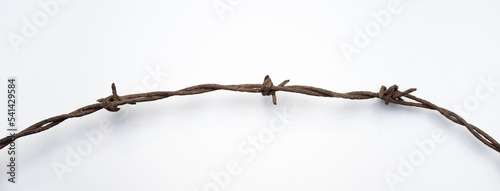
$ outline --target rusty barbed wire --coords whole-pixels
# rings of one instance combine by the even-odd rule
[[[314,96],[359,100],[377,98],[384,100],[386,106],[390,103],[409,106],[424,108],[437,111],[445,117],[454,122],[465,127],[480,141],[495,151],[500,152],[500,144],[492,137],[477,127],[471,124],[455,113],[444,108],[439,107],[428,101],[410,94],[417,90],[413,87],[404,91],[399,91],[397,84],[389,87],[382,86],[378,92],[362,91],[355,91],[344,93],[339,93],[320,88],[308,86],[296,85],[285,86],[290,80],[285,80],[277,86],[274,86],[269,76],[265,76],[263,84],[218,85],[220,84],[203,84],[189,87],[175,91],[160,91],[145,93],[133,94],[122,96],[118,96],[114,82],[112,85],[112,95],[97,100],[99,103],[88,105],[80,108],[72,112],[48,118],[32,125],[17,134],[0,139],[0,149],[1,149],[18,139],[22,137],[38,133],[49,129],[59,124],[67,119],[84,116],[103,109],[113,112],[119,111],[118,106],[126,104],[135,104],[141,102],[147,102],[167,98],[172,96],[193,95],[219,90],[224,90],[253,93],[260,93],[264,96],[272,96],[273,104],[277,105],[276,92],[280,91],[296,93]],[[414,101],[406,101],[402,98],[409,99]]]

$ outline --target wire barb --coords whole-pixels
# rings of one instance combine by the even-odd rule
[[[101,102],[103,108],[107,110],[112,112],[116,112],[120,110],[120,108],[118,108],[118,104],[115,103],[119,101],[120,101],[120,97],[117,94],[116,87],[114,83],[113,82],[111,86],[112,90],[112,95],[109,96],[105,98],[98,99],[98,100],[96,101]]]
[[[275,88],[275,85],[274,87],[272,81],[269,76],[270,75],[266,75],[264,79],[264,81],[261,87],[261,91],[263,96],[270,96],[271,94],[273,103],[275,105],[277,104],[276,91],[278,91],[272,88]],[[285,80],[276,87],[278,87],[284,87],[289,81],[290,80]]]
[[[402,97],[406,96],[415,91],[416,91],[416,88],[411,88],[403,92],[398,91],[398,86],[396,85],[394,85],[387,88],[385,86],[381,86],[381,87],[378,94],[378,98],[379,98],[385,101],[386,106],[387,105],[391,102],[393,102],[404,101],[404,99]]]

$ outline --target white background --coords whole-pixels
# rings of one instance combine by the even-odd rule
[[[229,1],[224,0],[190,1],[62,1],[46,10],[41,5],[48,0],[28,1],[0,0],[0,77],[3,81],[0,109],[6,113],[6,80],[10,75],[18,78],[17,126],[20,130],[45,118],[73,111],[111,94],[110,83],[116,83],[119,95],[148,91],[174,90],[202,83],[236,84],[245,83],[261,83],[268,73],[276,85],[288,78],[291,84],[316,86],[339,92],[359,90],[378,91],[380,86],[398,84],[401,89],[419,88],[412,94],[454,111],[460,106],[468,114],[465,118],[499,140],[500,102],[500,22],[500,4],[496,1],[459,1],[401,0],[397,7],[402,11],[391,15],[391,20],[377,31],[374,27],[368,43],[351,55],[342,54],[341,45],[349,44],[355,47],[356,30],[378,22],[371,12],[388,12],[391,1]],[[255,94],[220,91],[194,96],[174,97],[152,103],[141,103],[135,106],[122,106],[122,111],[113,113],[102,110],[88,116],[68,120],[45,132],[19,139],[16,184],[7,182],[7,149],[0,150],[0,190],[212,190],[204,187],[214,183],[209,174],[222,172],[230,161],[236,161],[241,171],[216,190],[391,190],[391,183],[386,180],[386,174],[399,175],[403,181],[392,184],[396,190],[498,190],[500,186],[500,155],[477,140],[463,127],[450,122],[436,112],[394,105],[385,106],[381,100],[355,101],[314,97],[278,92],[278,106],[271,105],[271,98]],[[255,156],[237,151],[242,146],[249,150],[248,137],[257,137],[273,125],[286,127],[282,132],[276,132]],[[429,152],[402,175],[397,169],[406,161],[425,152],[415,143],[432,140],[435,132],[442,132],[443,142],[434,142]],[[97,131],[103,135],[78,161],[74,159],[71,167],[66,158],[90,141],[85,133]],[[26,35],[21,32],[38,18],[36,30]],[[53,164],[66,165],[72,172],[58,173]],[[496,86],[486,87],[480,80],[490,78],[496,82]],[[24,39],[20,45],[10,42],[15,35]],[[110,127],[111,132],[103,133],[102,127]],[[2,126],[7,129],[5,116]]]

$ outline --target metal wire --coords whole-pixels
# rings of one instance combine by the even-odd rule
[[[399,91],[397,84],[389,87],[382,86],[378,92],[362,91],[355,91],[343,93],[339,93],[315,87],[296,85],[285,86],[289,81],[288,79],[278,85],[274,86],[269,76],[265,76],[263,84],[218,85],[220,84],[203,84],[189,87],[175,91],[162,91],[118,96],[114,82],[112,85],[112,95],[97,100],[99,103],[88,105],[69,113],[56,116],[43,120],[30,126],[17,134],[0,139],[0,149],[1,149],[18,139],[22,137],[38,133],[49,129],[59,124],[67,119],[84,116],[103,109],[113,112],[119,111],[118,106],[126,104],[135,104],[141,102],[147,102],[167,98],[172,96],[193,95],[219,90],[223,90],[254,93],[260,93],[264,96],[272,96],[273,103],[277,105],[276,92],[280,91],[296,93],[314,96],[338,98],[360,100],[376,98],[383,99],[386,105],[390,103],[409,106],[424,108],[437,111],[442,115],[452,121],[467,128],[477,139],[495,151],[500,152],[500,144],[494,139],[486,133],[477,127],[471,124],[455,113],[444,108],[439,107],[428,101],[410,94],[417,90],[413,88],[403,91]],[[413,101],[405,101],[403,97],[411,100]]]

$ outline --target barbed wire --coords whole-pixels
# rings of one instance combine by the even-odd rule
[[[265,76],[263,84],[218,85],[220,84],[203,84],[189,87],[175,91],[160,91],[118,96],[114,82],[111,87],[112,91],[112,95],[97,100],[98,103],[93,104],[82,107],[72,112],[48,118],[32,125],[17,134],[0,139],[0,150],[16,140],[22,137],[38,133],[49,129],[59,124],[67,119],[85,116],[100,110],[105,109],[112,112],[116,112],[120,110],[118,106],[126,104],[135,104],[141,102],[147,102],[167,98],[173,96],[194,95],[219,90],[223,90],[253,93],[260,93],[264,96],[272,96],[273,104],[277,104],[276,92],[280,91],[303,94],[313,96],[338,98],[358,100],[377,98],[384,100],[386,106],[390,103],[408,106],[417,107],[438,111],[442,115],[451,121],[463,126],[470,132],[480,141],[495,151],[500,152],[500,144],[492,137],[477,127],[469,123],[464,119],[452,111],[439,107],[428,101],[410,94],[417,89],[411,88],[404,91],[399,91],[397,84],[389,87],[382,86],[378,92],[362,91],[355,91],[343,93],[339,93],[324,89],[310,86],[295,85],[285,86],[290,80],[286,80],[276,86],[274,86],[269,76]],[[409,99],[414,101],[407,101],[402,98]]]

